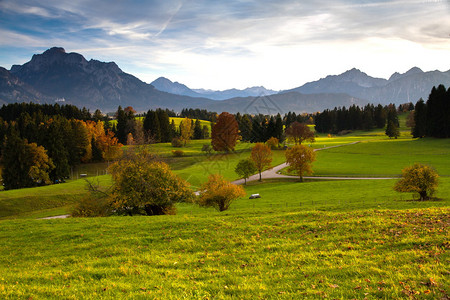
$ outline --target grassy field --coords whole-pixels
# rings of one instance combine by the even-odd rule
[[[192,299],[315,299],[319,298],[342,299],[448,299],[450,295],[450,207],[449,140],[426,139],[412,140],[406,133],[399,140],[389,140],[378,132],[357,132],[345,137],[319,137],[312,147],[319,148],[361,141],[357,144],[320,151],[313,170],[320,175],[397,175],[405,165],[418,161],[433,165],[442,176],[434,201],[414,201],[411,194],[397,193],[392,188],[396,180],[373,180],[308,181],[300,183],[293,179],[252,182],[245,187],[247,195],[259,193],[260,199],[239,199],[232,204],[230,210],[221,213],[186,203],[177,205],[178,214],[173,216],[143,217],[73,218],[53,220],[35,220],[43,216],[67,213],[75,202],[85,193],[85,180],[75,180],[64,184],[23,190],[0,192],[0,281],[0,298],[5,299],[85,299],[109,298]],[[250,144],[239,143],[236,153],[206,155],[201,152],[202,145],[211,141],[193,141],[184,149],[185,157],[173,158],[170,144],[150,145],[151,149],[170,164],[176,173],[197,187],[211,173],[220,173],[230,180],[237,178],[234,168],[238,161],[250,155]],[[274,151],[274,166],[284,161],[284,151]],[[104,186],[111,184],[109,176],[99,176],[99,185]],[[86,169],[95,174],[95,165]]]
[[[214,212],[156,217],[120,217],[81,219],[3,221],[0,230],[2,245],[0,252],[0,296],[5,299],[12,298],[54,299],[141,298],[175,299],[186,298],[228,299],[271,298],[281,299],[306,298],[357,299],[369,298],[442,299],[450,295],[448,281],[450,209],[436,208],[401,210],[372,209],[337,212],[296,209],[291,208],[282,210],[262,209],[229,212],[221,214]]]

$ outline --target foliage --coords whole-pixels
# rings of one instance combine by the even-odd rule
[[[266,144],[273,150],[275,150],[279,148],[279,142],[278,138],[274,137],[272,137],[268,140],[267,140]]]
[[[181,147],[183,146],[183,142],[181,138],[179,137],[174,137],[171,142],[172,147]]]
[[[186,117],[183,120],[180,124],[180,137],[185,147],[193,135],[194,131],[193,120]]]
[[[412,134],[414,138],[420,138],[425,137],[426,133],[426,105],[423,99],[421,99],[416,103],[414,111],[414,125],[412,129]]]
[[[39,184],[50,184],[49,172],[55,167],[52,161],[48,156],[46,150],[41,146],[39,146],[35,143],[28,143],[28,141],[20,138],[14,128],[11,133],[8,135],[4,144],[4,148],[2,158],[3,171],[2,173],[4,188],[7,189],[14,189],[35,186]]]
[[[233,201],[238,198],[245,196],[245,192],[242,186],[236,185],[224,179],[221,175],[217,174],[211,174],[209,177],[207,182],[202,185],[200,191],[200,195],[197,202],[200,206],[209,207],[213,207],[219,211],[224,211],[228,209]]]
[[[207,153],[205,154],[210,154],[212,150],[212,148],[210,144],[204,144],[202,147],[201,151]]]
[[[241,159],[236,166],[235,170],[236,174],[244,179],[245,185],[246,183],[246,179],[250,177],[250,175],[254,174],[257,170],[257,169],[254,162],[250,159]]]
[[[189,184],[171,172],[168,165],[162,162],[156,161],[154,156],[144,151],[117,162],[109,168],[111,174],[114,182],[110,198],[114,208],[129,215],[146,213],[148,215],[158,215],[173,211],[174,204],[178,202],[187,202],[191,201],[193,194],[189,188]]]
[[[420,200],[428,200],[434,193],[438,185],[438,180],[439,176],[435,170],[429,166],[418,163],[415,163],[414,165],[407,167],[402,170],[402,178],[398,181],[394,187],[394,190],[401,192],[411,192],[418,193],[420,197]]]
[[[256,143],[251,152],[251,159],[255,164],[260,176],[259,181],[263,181],[261,175],[262,171],[271,164],[272,160],[272,152],[270,148],[266,145],[262,143]]]
[[[84,195],[74,207],[71,212],[71,217],[103,217],[110,216],[113,212],[110,201],[109,201],[108,197],[98,193],[91,192]]]
[[[399,122],[397,112],[395,106],[396,105],[392,105],[388,108],[387,119],[387,126],[385,132],[386,135],[391,138],[394,137],[396,140],[400,134],[399,127]]]
[[[300,123],[296,121],[295,121],[287,128],[285,132],[288,139],[292,141],[296,144],[300,144],[305,141],[311,142],[312,143],[315,141],[314,132],[312,132],[308,126],[304,123]]]
[[[184,155],[184,151],[180,150],[172,150],[172,152],[173,156],[178,157],[182,157]]]
[[[287,150],[285,154],[286,156],[286,162],[289,166],[288,170],[293,171],[300,177],[300,180],[302,183],[304,174],[309,174],[313,173],[311,164],[315,161],[316,155],[313,149],[309,147],[302,145],[296,145],[291,148]]]
[[[441,84],[437,87],[433,87],[426,103],[426,135],[430,137],[446,138],[450,138],[450,88],[446,90],[445,86]]]
[[[216,122],[212,128],[211,136],[212,140],[212,146],[215,151],[224,151],[228,152],[234,150],[239,136],[239,126],[234,116],[226,112],[222,112],[219,116]]]

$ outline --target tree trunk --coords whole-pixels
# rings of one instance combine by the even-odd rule
[[[246,185],[246,178],[244,178],[244,185]]]
[[[259,180],[261,183],[262,180],[261,169],[259,172]]]
[[[427,192],[425,191],[421,191],[419,192],[420,198],[420,200],[423,201],[428,199],[427,194]]]
[[[303,177],[304,176],[300,175],[300,182],[303,182]]]

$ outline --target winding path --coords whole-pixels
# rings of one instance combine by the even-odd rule
[[[285,162],[268,170],[262,172],[261,175],[262,179],[285,178],[298,178],[298,176],[286,175],[278,173],[289,165]],[[304,179],[325,180],[378,180],[399,179],[395,177],[321,177],[311,176],[309,177],[303,177]],[[319,151],[334,148],[356,144],[361,142],[357,141],[351,143],[321,148],[314,149],[314,151]],[[55,216],[43,218],[39,219],[60,219],[69,217],[71,215],[58,215],[60,216]],[[259,173],[247,178],[247,182],[259,180]],[[244,179],[239,179],[231,182],[235,184],[240,185],[244,184]],[[198,191],[195,191],[196,195],[198,195]]]
[[[298,176],[286,175],[278,173],[289,165],[286,162],[267,170],[262,172],[261,175],[262,179],[285,178],[298,178]],[[325,180],[377,180],[398,179],[394,177],[325,177],[309,176],[303,177],[304,179]],[[351,145],[353,145],[361,142],[357,141],[351,143],[321,148],[314,149],[314,151],[319,151],[334,148]],[[259,173],[248,177],[246,182],[259,180]],[[240,185],[245,183],[245,179],[239,179],[232,182],[232,183]]]

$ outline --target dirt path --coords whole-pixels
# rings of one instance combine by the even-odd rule
[[[279,170],[280,171],[288,166],[286,162],[272,168],[261,173],[261,179],[285,178],[298,178],[298,176],[279,174]],[[305,179],[331,180],[376,180],[397,179],[394,177],[333,177],[319,177],[311,176],[309,177],[302,177]],[[356,144],[361,142],[357,141],[351,143],[314,149],[314,151],[318,151],[325,150],[333,148],[341,147]],[[259,180],[259,173],[249,177],[246,182]],[[232,183],[240,185],[245,183],[244,179],[239,179],[232,182]]]

